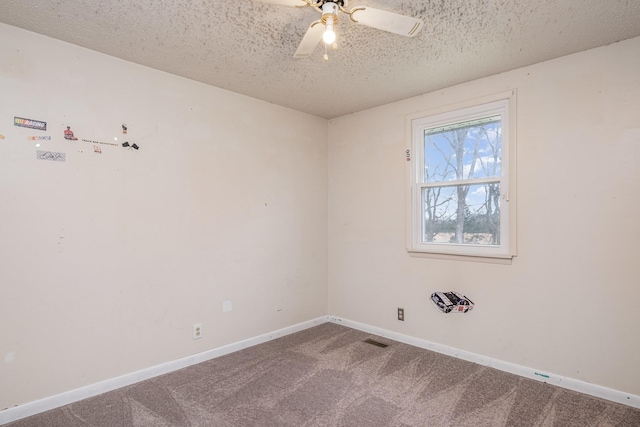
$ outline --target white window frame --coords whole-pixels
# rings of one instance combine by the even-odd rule
[[[408,184],[407,188],[406,249],[412,255],[430,255],[450,257],[456,259],[460,257],[483,257],[489,259],[510,259],[516,255],[516,194],[516,91],[507,92],[493,95],[472,101],[414,114],[407,117],[407,148],[406,152]],[[422,190],[425,186],[424,177],[424,134],[425,130],[439,126],[472,120],[477,118],[500,113],[502,122],[501,174],[499,178],[501,203],[500,210],[500,245],[481,245],[422,242],[422,225],[424,210],[422,199]],[[450,181],[446,185],[459,184],[463,181]]]

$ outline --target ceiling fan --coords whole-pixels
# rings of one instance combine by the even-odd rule
[[[322,39],[326,46],[336,47],[335,43],[336,37],[334,29],[340,13],[347,14],[352,22],[408,37],[413,37],[419,32],[423,25],[423,21],[419,19],[381,10],[369,7],[355,7],[349,10],[345,8],[349,0],[254,0],[260,2],[301,8],[310,6],[322,14],[321,18],[311,23],[294,55],[295,58],[304,58],[311,55]],[[325,49],[324,60],[329,59]]]

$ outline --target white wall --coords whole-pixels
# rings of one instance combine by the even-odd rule
[[[326,313],[522,365],[640,395],[640,372],[637,368],[640,286],[636,242],[640,240],[640,59],[638,38],[332,120],[327,131],[327,121],[184,79],[0,24],[0,175],[0,410],[295,324]],[[511,89],[518,91],[518,255],[510,266],[408,257],[404,248],[405,118],[408,114]],[[477,303],[469,314],[440,315],[428,300],[431,291],[458,289]],[[68,123],[80,138],[108,142],[121,135],[120,123],[129,124],[127,139],[141,146],[139,151],[104,145],[101,154],[93,153],[93,143],[65,141],[61,133]],[[47,121],[49,130],[42,132],[12,126],[14,115]],[[66,163],[36,160],[36,149],[66,153]],[[192,323],[204,323],[204,338],[191,340]],[[39,148],[28,136],[51,135]],[[232,299],[234,311],[222,314],[222,301]],[[406,322],[396,321],[396,307],[406,308]]]
[[[329,121],[329,311],[333,315],[498,359],[630,393],[640,395],[640,372],[638,368],[640,311],[640,268],[638,245],[640,237],[640,46],[638,38],[517,70]],[[409,257],[405,250],[405,118],[409,114],[513,89],[517,90],[518,256],[508,265]],[[428,300],[431,292],[457,290],[470,297],[477,305],[471,313],[443,315]],[[396,307],[404,307],[406,322],[396,320]]]
[[[269,332],[327,314],[327,121],[130,63],[18,29],[0,23],[0,136],[0,208],[0,410]],[[102,154],[93,153],[93,143],[63,140],[63,130],[68,124],[79,138],[109,142],[116,136],[141,146],[139,151],[101,144]],[[46,132],[12,126],[14,115],[48,122]],[[65,163],[36,159],[36,149],[66,153]],[[203,322],[204,338],[192,340],[192,324]],[[28,136],[51,135],[38,149]],[[222,302],[231,299],[234,311],[222,313]],[[128,135],[122,135],[121,123],[129,126]]]

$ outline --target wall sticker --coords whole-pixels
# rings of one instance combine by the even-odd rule
[[[30,136],[29,135],[28,140],[42,141],[40,140],[51,140],[51,136]]]
[[[75,137],[74,133],[68,125],[64,131],[64,138],[67,140],[76,140],[79,138]]]
[[[5,139],[5,136],[1,134],[0,135],[0,139]]]
[[[111,143],[99,141],[83,139],[81,140],[84,142],[95,144],[109,145],[114,146],[118,146],[118,144],[116,143]]]
[[[122,124],[122,132],[123,134],[127,134],[127,131],[128,129],[126,124]]]
[[[134,143],[130,145],[129,142],[124,142],[123,144],[122,142],[122,147],[126,148],[129,147],[129,149],[133,149],[138,150],[140,147],[135,143]]]
[[[444,313],[455,312],[460,312],[465,313],[473,309],[474,303],[466,297],[455,291],[448,292],[433,292],[430,299],[436,308]]]
[[[100,146],[96,145],[94,145],[93,148],[94,153],[102,154],[102,150]]]
[[[29,128],[33,129],[46,131],[47,127],[47,123],[43,121],[36,120],[18,117],[14,117],[14,126]]]
[[[48,151],[44,151],[38,150],[37,152],[36,150],[37,158],[38,159],[43,160],[47,160],[60,162],[64,162],[66,161],[66,157],[65,153],[54,152]]]

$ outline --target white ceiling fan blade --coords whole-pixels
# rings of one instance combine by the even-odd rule
[[[295,58],[304,58],[310,56],[313,52],[322,39],[322,36],[325,28],[321,21],[317,20],[311,24],[304,36],[294,55]]]
[[[352,10],[351,19],[355,22],[367,26],[397,34],[410,37],[415,36],[420,30],[424,24],[422,20],[415,18],[368,7],[357,7]]]
[[[279,5],[295,7],[301,7],[309,5],[303,0],[253,0],[262,3],[266,3]]]

